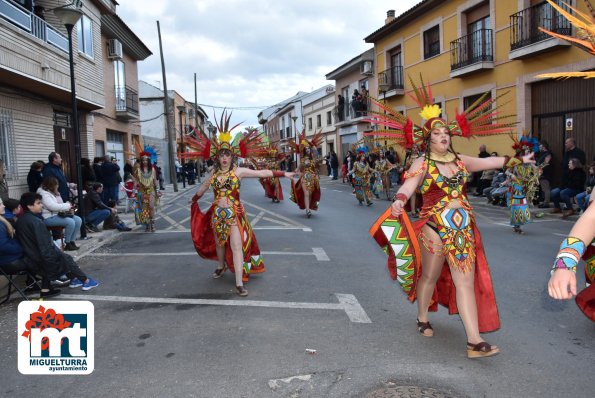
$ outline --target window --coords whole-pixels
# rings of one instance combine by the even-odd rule
[[[424,44],[424,60],[434,56],[438,55],[440,52],[440,34],[439,25],[437,25],[423,32],[423,36]]]
[[[100,157],[105,156],[105,145],[104,141],[95,140],[95,156],[96,156]],[[133,148],[135,148],[134,145]]]
[[[321,116],[322,115],[318,115],[316,116],[317,120],[317,128],[321,128],[322,127]]]
[[[308,130],[312,130],[313,127],[312,122],[312,118],[308,118]]]
[[[17,173],[18,171],[17,167],[16,150],[14,140],[13,115],[11,111],[0,109],[0,158],[4,163],[6,175],[8,179],[14,178],[18,177]]]
[[[472,61],[478,60],[482,60],[487,49],[491,54],[491,31],[489,30],[490,24],[490,16],[488,15],[468,25],[469,42],[467,43],[470,47],[469,51]]]
[[[331,111],[329,111],[326,113],[327,119],[327,126],[333,125],[332,124],[332,120]]]
[[[79,51],[83,53],[92,58],[94,57],[93,48],[93,28],[92,21],[87,16],[83,15],[77,24],[78,47]]]
[[[114,63],[115,88],[116,104],[116,111],[126,111],[126,101],[125,78],[125,63],[121,60],[115,60]]]

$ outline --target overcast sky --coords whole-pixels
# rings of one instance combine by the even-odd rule
[[[149,48],[154,55],[139,63],[139,79],[162,88],[162,80],[156,20],[160,21],[168,89],[177,91],[188,101],[194,101],[194,72],[198,78],[198,101],[213,121],[213,106],[254,109],[235,110],[232,122],[258,126],[257,115],[261,110],[294,95],[299,91],[309,91],[335,82],[325,80],[324,75],[373,46],[362,39],[384,25],[387,10],[395,9],[397,17],[421,0],[152,0],[119,0],[117,13]],[[218,116],[221,109],[214,109]]]

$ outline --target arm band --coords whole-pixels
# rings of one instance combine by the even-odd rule
[[[273,177],[283,177],[285,176],[285,172],[280,170],[274,170],[272,171]]]
[[[574,237],[568,237],[563,240],[561,244],[560,249],[552,267],[552,271],[559,269],[567,269],[576,273],[577,265],[585,250],[585,243],[579,239]]]
[[[406,203],[408,199],[406,195],[402,193],[397,193],[395,196],[395,202],[396,200],[400,200],[404,203]]]

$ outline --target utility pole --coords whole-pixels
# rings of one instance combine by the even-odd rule
[[[194,105],[195,129],[198,131],[198,118],[197,107],[198,109],[197,100],[197,75],[198,74],[194,73],[194,92],[195,96]],[[201,183],[202,163],[203,160],[200,157],[198,160],[198,181],[199,185]]]
[[[169,98],[168,95],[166,77],[165,67],[159,21],[157,21],[158,36],[160,53],[164,88],[164,111],[166,116],[166,120],[168,143],[168,151],[170,156],[169,160],[170,178],[173,184],[174,192],[178,192],[175,162],[175,155],[176,153],[174,145],[175,139],[174,130],[171,125],[170,116]]]

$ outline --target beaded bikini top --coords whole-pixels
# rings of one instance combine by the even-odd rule
[[[239,198],[240,180],[235,174],[233,169],[226,172],[219,171],[215,173],[211,179],[211,186],[213,190],[215,196],[215,200],[222,198],[227,198],[234,202]]]

